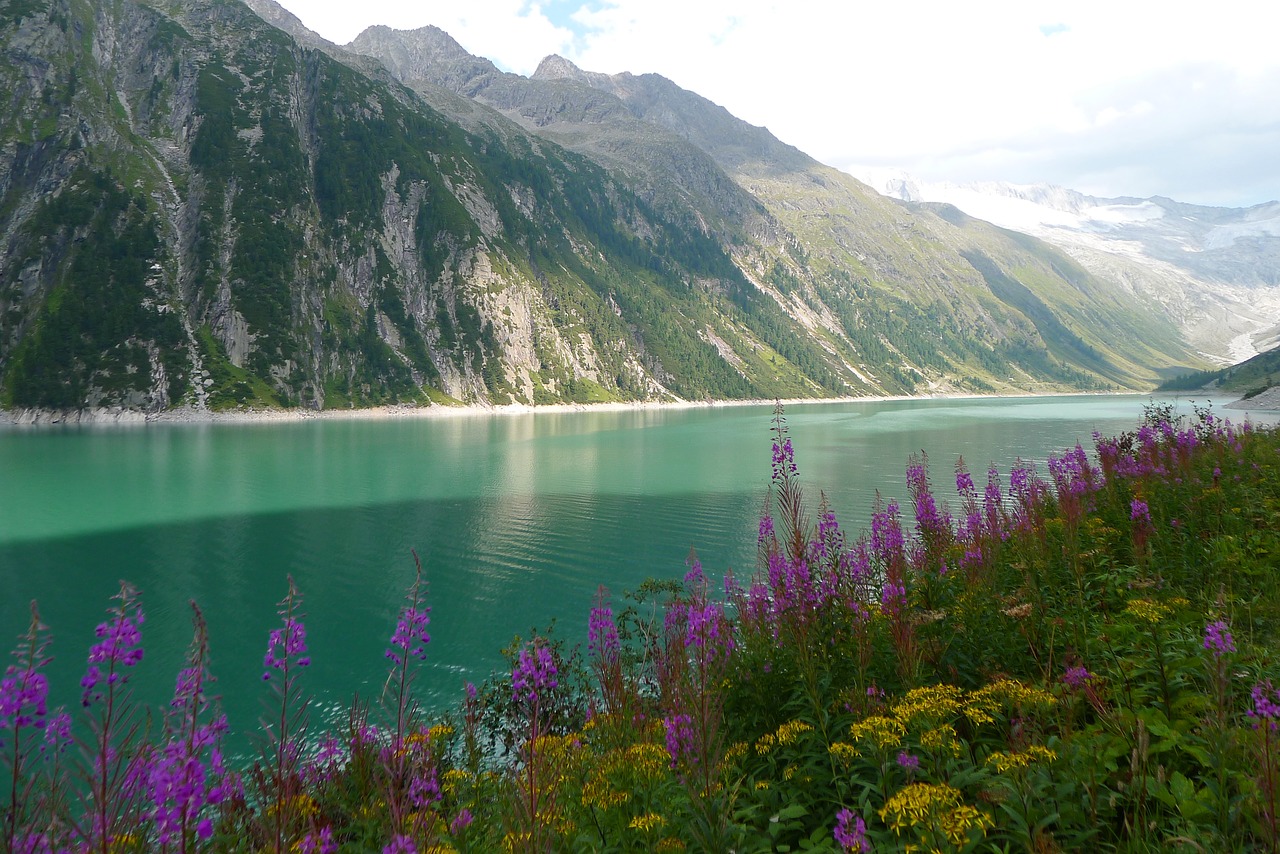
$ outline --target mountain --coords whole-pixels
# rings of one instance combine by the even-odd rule
[[[380,59],[395,76],[446,110],[440,90],[492,108],[527,130],[639,179],[657,205],[695,206],[700,223],[726,242],[737,264],[764,290],[783,280],[774,297],[802,324],[825,318],[825,331],[837,340],[879,308],[872,326],[896,341],[904,328],[937,327],[940,334],[929,346],[951,351],[930,366],[930,354],[913,352],[919,385],[948,387],[975,355],[969,348],[989,330],[1030,319],[1050,358],[1088,366],[1095,350],[1113,363],[1140,364],[1149,372],[1178,360],[1192,360],[1161,311],[1093,279],[1055,250],[971,221],[961,221],[922,208],[890,204],[852,177],[822,164],[659,75],[607,75],[584,71],[559,56],[547,57],[530,79],[499,71],[490,61],[471,56],[446,34],[433,27],[404,32],[376,26],[362,33],[347,49]],[[994,371],[967,378],[983,388]],[[990,353],[978,344],[978,361]],[[899,325],[895,314],[910,318]]]
[[[1099,280],[1051,246],[944,210],[894,203],[659,76],[594,75],[550,57],[531,79],[505,74],[437,31],[370,31],[346,48],[326,43],[269,0],[109,0],[10,0],[0,11],[0,76],[10,101],[0,120],[0,400],[8,409],[162,408],[273,405],[336,408],[402,401],[415,403],[805,397],[953,390],[1010,391],[1149,387],[1158,376],[1204,365],[1160,310]]]
[[[1280,201],[1241,209],[1191,205],[1164,198],[1098,198],[1051,185],[1017,185],[995,182],[965,184],[924,182],[898,171],[868,171],[858,176],[889,197],[914,202],[949,204],[983,220],[1039,237],[1063,250],[1096,275],[1128,289],[1144,299],[1162,304],[1184,331],[1192,345],[1219,362],[1239,362],[1280,343]]]
[[[1196,372],[1177,377],[1161,384],[1157,390],[1165,392],[1189,392],[1207,390],[1239,394],[1246,400],[1255,398],[1259,395],[1280,385],[1280,347],[1276,347],[1235,365],[1214,371]]]

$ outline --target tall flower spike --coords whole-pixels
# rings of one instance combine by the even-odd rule
[[[81,682],[83,705],[87,707],[104,696],[99,686],[113,687],[128,680],[127,668],[132,668],[142,660],[144,653],[139,627],[144,623],[144,616],[137,602],[137,593],[130,585],[121,581],[121,590],[114,598],[120,603],[110,610],[111,619],[97,626],[95,634],[100,640],[91,646],[88,658],[89,666]]]
[[[0,806],[0,849],[16,851],[25,806],[20,781],[26,778],[30,761],[40,740],[40,730],[47,729],[45,735],[60,732],[59,716],[49,723],[47,719],[48,678],[41,671],[48,661],[45,652],[48,641],[47,629],[40,621],[36,603],[32,601],[29,629],[14,652],[16,663],[7,667],[0,683],[0,769],[4,769],[10,791],[5,801]]]
[[[1205,626],[1203,648],[1211,651],[1215,658],[1219,658],[1228,653],[1236,652],[1234,640],[1228,624],[1222,620],[1218,620],[1209,623]]]
[[[597,603],[590,609],[588,627],[588,650],[592,657],[611,661],[620,651],[620,642],[614,617],[605,589],[601,587],[597,594]]]
[[[398,666],[403,666],[409,658],[426,659],[426,645],[431,641],[427,630],[430,608],[424,605],[424,582],[421,562],[415,550],[410,550],[415,562],[415,579],[405,597],[407,604],[402,609],[390,642],[390,646],[386,651],[386,656]]]
[[[518,703],[533,703],[544,697],[545,692],[557,687],[557,668],[550,650],[536,639],[520,651],[517,664],[512,673],[513,700]]]

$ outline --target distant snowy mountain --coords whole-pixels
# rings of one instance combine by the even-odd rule
[[[950,205],[972,217],[1044,239],[1067,252],[1093,272],[1123,288],[1156,299],[1180,321],[1190,341],[1211,358],[1230,363],[1242,361],[1275,344],[1280,336],[1280,201],[1242,209],[1190,205],[1165,198],[1098,198],[1053,185],[1019,185],[997,182],[962,184],[925,182],[899,171],[865,170],[854,175],[888,197],[928,205]]]

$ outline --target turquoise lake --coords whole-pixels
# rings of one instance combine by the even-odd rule
[[[756,528],[770,473],[770,406],[728,407],[361,420],[324,419],[272,424],[188,424],[0,430],[0,644],[7,652],[26,627],[32,598],[54,634],[51,699],[75,707],[88,647],[122,578],[141,590],[146,654],[132,681],[140,697],[156,705],[167,700],[191,636],[188,600],[198,601],[209,623],[213,672],[234,730],[253,730],[263,692],[260,664],[290,573],[303,593],[312,663],[306,686],[326,706],[343,706],[354,693],[376,699],[386,673],[383,652],[413,570],[412,549],[422,557],[428,579],[432,642],[418,692],[429,705],[453,704],[467,680],[481,681],[502,664],[501,647],[556,619],[558,636],[585,644],[587,610],[600,583],[619,595],[650,577],[679,578],[692,546],[713,578],[732,568],[742,577],[754,569]],[[937,492],[953,494],[953,466],[961,454],[978,480],[992,462],[1005,473],[1017,457],[1039,462],[1078,441],[1091,449],[1091,433],[1135,429],[1148,397],[1057,397],[794,405],[786,412],[801,477],[815,506],[821,489],[847,530],[865,526],[876,494],[905,499],[904,472],[910,454],[926,451]]]

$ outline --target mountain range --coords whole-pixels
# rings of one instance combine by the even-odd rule
[[[1224,208],[1185,204],[1166,198],[1098,198],[1051,185],[1017,185],[995,182],[962,184],[924,182],[898,170],[866,170],[857,176],[885,195],[905,201],[950,204],[977,218],[1041,238],[1063,250],[1091,271],[1160,304],[1176,319],[1191,343],[1215,361],[1237,363],[1280,345],[1280,202],[1275,201],[1246,208]]]
[[[602,75],[549,56],[529,78],[503,72],[433,27],[409,32],[373,27],[346,47],[327,43],[270,0],[10,0],[0,10],[0,76],[10,105],[0,116],[0,401],[11,410],[221,408],[251,405],[344,408],[390,403],[528,403],[986,392],[1143,389],[1182,371],[1210,367],[1214,354],[1192,319],[1154,286],[1131,286],[1037,237],[993,225],[948,204],[890,199],[658,75]],[[1236,283],[1266,292],[1275,282]]]

